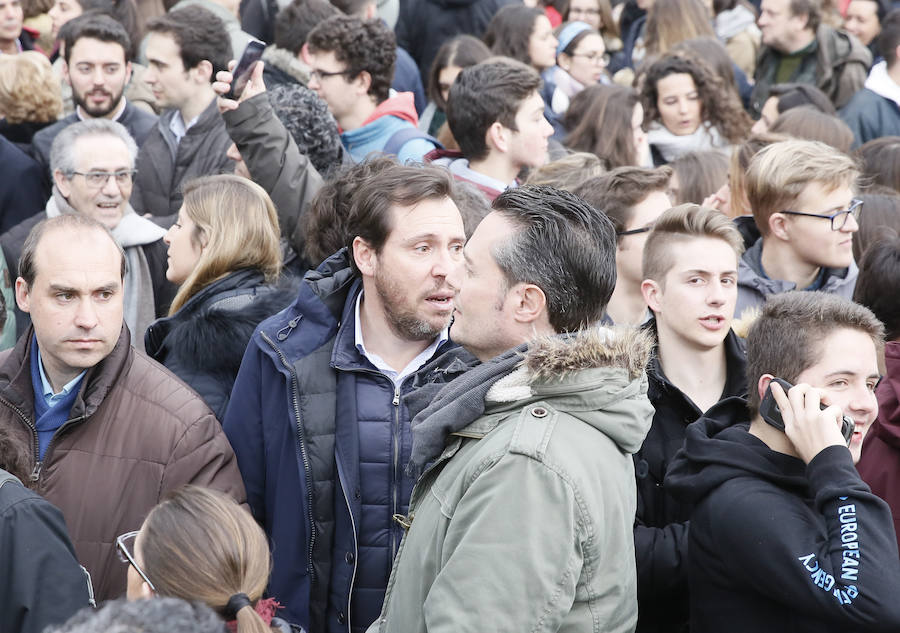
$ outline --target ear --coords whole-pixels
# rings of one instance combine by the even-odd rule
[[[304,43],[300,50],[298,54],[298,58],[302,60],[307,66],[311,66],[312,62],[312,58],[309,52],[308,44]]]
[[[651,279],[647,279],[641,282],[640,290],[646,304],[655,313],[661,312],[661,303],[663,291],[659,284],[655,281]]]
[[[16,302],[20,310],[26,313],[30,312],[30,298],[28,285],[22,277],[18,277],[15,282],[15,294]]]
[[[62,77],[67,84],[71,85],[71,82],[69,74],[69,70],[68,65],[64,58],[61,58],[61,71]]]
[[[361,237],[358,236],[354,238],[352,245],[352,254],[357,267],[363,276],[374,276],[374,272],[377,264],[377,255],[372,247]]]
[[[560,53],[557,58],[558,64],[562,69],[568,72],[570,70],[572,63],[572,58],[568,54],[564,53]]]
[[[377,16],[377,7],[376,2],[370,2],[365,6],[364,13],[364,20],[371,20]]]
[[[768,222],[769,234],[774,236],[784,241],[790,241],[790,234],[788,230],[788,220],[784,214],[777,212],[770,215]]]
[[[772,374],[764,374],[758,379],[757,388],[758,394],[760,401],[764,398],[769,386],[772,381],[774,377]]]
[[[153,598],[155,594],[150,588],[150,587],[145,580],[141,585],[140,591],[142,599],[149,599]]]
[[[201,60],[194,68],[190,69],[189,73],[195,80],[198,84],[211,84],[213,80],[214,72],[212,63],[208,60]]]
[[[516,285],[510,292],[514,302],[513,313],[515,320],[521,323],[534,323],[541,319],[542,316],[546,317],[546,296],[541,288],[533,284],[522,283]]]
[[[358,94],[363,95],[368,94],[370,88],[372,84],[372,78],[370,72],[363,70],[353,79],[353,84],[356,89]]]
[[[489,148],[493,148],[501,152],[506,153],[509,147],[508,129],[498,121],[494,121],[488,129],[486,133],[486,143]]]
[[[66,177],[61,170],[58,169],[54,171],[53,176],[54,183],[62,195],[66,198],[71,194],[71,186],[69,178]]]
[[[126,72],[125,85],[127,86],[130,82],[132,74],[132,70],[133,70],[131,62],[127,62],[126,65]]]

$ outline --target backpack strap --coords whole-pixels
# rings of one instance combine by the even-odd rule
[[[437,149],[444,149],[443,145],[434,137],[415,127],[404,127],[393,134],[388,140],[382,150],[384,154],[396,156],[405,144],[416,139],[424,139],[434,144]]]

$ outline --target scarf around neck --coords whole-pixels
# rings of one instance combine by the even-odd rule
[[[659,122],[654,121],[648,131],[648,141],[650,145],[655,147],[666,161],[671,162],[687,152],[713,150],[726,154],[730,153],[730,143],[721,136],[716,127],[707,122],[702,123],[691,135],[675,135]]]

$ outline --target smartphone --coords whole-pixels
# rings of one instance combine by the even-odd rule
[[[231,99],[238,99],[243,92],[249,79],[255,65],[261,58],[265,49],[265,44],[257,40],[251,40],[246,46],[237,64],[232,72],[233,79],[231,84],[231,88],[225,97]]]
[[[781,411],[771,391],[771,385],[767,390],[760,405],[760,414],[764,421],[783,432],[785,429]],[[848,447],[851,440],[855,425],[852,419],[848,416],[842,414],[842,423],[841,432]],[[786,393],[794,386],[784,380],[779,378],[773,378],[773,382],[777,382],[783,389]],[[820,408],[824,410],[828,406],[820,402]]]

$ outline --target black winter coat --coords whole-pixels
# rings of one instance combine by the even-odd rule
[[[246,269],[233,272],[208,286],[189,299],[176,314],[160,319],[148,328],[145,337],[146,353],[174,373],[197,392],[214,412],[219,420],[223,419],[246,346],[259,323],[288,306],[296,297],[296,289],[287,285],[276,287],[265,285],[263,275],[259,271]]]
[[[684,442],[686,427],[704,415],[694,402],[667,379],[660,366],[658,357],[655,352],[648,367],[648,397],[656,410],[650,430],[639,452],[634,455],[637,484],[637,506],[634,536],[638,573],[638,589],[639,611],[638,632],[673,632],[686,630],[688,620],[687,563],[688,522],[693,507],[672,497],[664,485],[664,479],[669,465]],[[746,357],[743,341],[731,330],[725,340],[727,376],[721,399],[744,395],[746,391]],[[647,325],[655,331],[655,321]]]
[[[24,486],[4,470],[0,469],[0,559],[3,567],[4,589],[0,594],[0,632],[39,633],[50,625],[60,625],[81,608],[89,606],[92,597],[87,572],[78,564],[62,513],[50,503]]]

